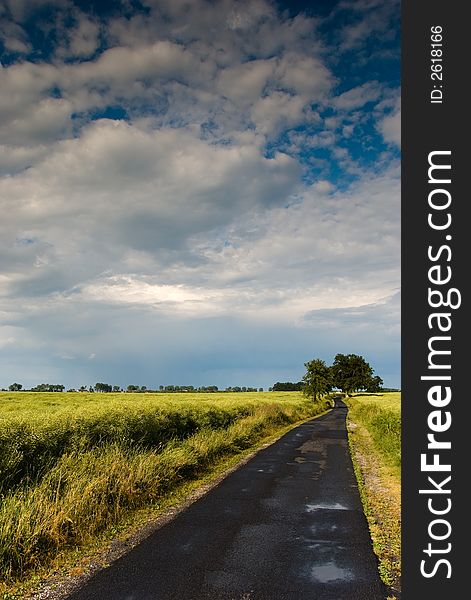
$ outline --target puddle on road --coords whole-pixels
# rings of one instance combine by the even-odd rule
[[[317,566],[311,568],[311,578],[321,583],[328,583],[336,581],[350,581],[354,579],[354,575],[351,569],[343,568],[339,568],[336,564],[332,561],[325,564]]]
[[[325,455],[325,451],[324,446],[319,440],[315,439],[316,440],[309,440],[305,442],[300,446],[295,449],[303,454],[313,452],[318,452],[322,455]]]
[[[313,512],[319,510],[350,510],[348,507],[340,503],[336,502],[337,503],[328,503],[310,504],[306,504],[306,512]]]
[[[321,532],[326,530],[326,528],[321,528],[317,525],[313,525],[309,527],[312,535],[317,535]],[[332,524],[328,526],[327,531],[327,532],[332,533],[336,532],[339,528],[336,524]]]

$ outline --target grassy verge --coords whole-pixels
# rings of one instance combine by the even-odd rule
[[[238,409],[238,418],[215,428],[205,425],[185,437],[175,438],[163,443],[160,439],[155,445],[130,443],[128,439],[113,439],[105,444],[101,437],[96,445],[74,447],[66,444],[63,454],[57,453],[31,475],[26,468],[22,475],[13,469],[15,483],[3,495],[0,511],[0,570],[3,575],[0,591],[4,598],[24,598],[26,589],[30,588],[52,568],[57,569],[62,559],[69,563],[99,540],[110,539],[133,521],[133,515],[146,513],[147,508],[154,513],[172,504],[199,484],[225,467],[227,462],[263,443],[268,437],[324,410],[325,406],[316,406],[299,398],[295,401],[284,403],[262,403],[245,411]],[[222,421],[219,414],[216,425]]]
[[[401,563],[401,500],[400,477],[400,395],[385,394],[384,397],[363,396],[347,399],[349,407],[348,419],[349,441],[355,470],[359,485],[360,493],[364,509],[368,522],[374,550],[378,558],[380,575],[385,584],[391,589],[392,598],[398,598],[400,593]]]

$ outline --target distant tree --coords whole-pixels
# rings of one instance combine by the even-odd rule
[[[23,387],[22,384],[16,383],[14,383],[10,385],[8,389],[10,390],[8,391],[18,391],[22,390]]]
[[[94,386],[90,386],[88,391],[91,393],[94,393],[95,391],[96,390],[92,387]]]
[[[95,386],[95,391],[97,392],[104,393],[108,393],[112,391],[112,387],[110,384],[102,383],[96,383]]]
[[[112,389],[113,392],[120,392],[121,390],[120,386],[116,385],[114,385]]]
[[[164,386],[163,385],[159,385],[159,391],[163,391],[164,390]]]
[[[294,383],[292,382],[277,382],[273,385],[272,390],[273,391],[301,391],[303,387],[303,383],[302,381]]]
[[[381,391],[382,389],[383,381],[381,377],[377,376],[372,376],[366,387],[366,391],[370,393],[377,393]]]
[[[260,387],[258,390],[259,392],[263,392],[263,390],[264,392],[263,387]]]
[[[86,386],[82,386],[79,388],[79,392],[87,392],[87,388]]]
[[[134,392],[139,390],[139,386],[135,385],[128,385],[127,387],[127,391],[130,392]]]
[[[347,396],[356,391],[362,389],[366,389],[373,376],[373,370],[363,357],[355,354],[342,355],[344,354],[337,354],[331,369],[332,372],[333,386],[343,391]]]
[[[144,392],[147,391],[147,387],[145,386],[141,386],[140,391]]]
[[[313,399],[314,403],[319,400],[332,389],[332,375],[330,369],[322,359],[314,359],[305,363],[306,371],[305,375],[303,377],[303,383],[302,390],[304,395]]]
[[[41,383],[43,384],[39,384],[31,389],[30,391],[41,392],[62,392],[65,390],[65,386],[61,384],[55,384]]]

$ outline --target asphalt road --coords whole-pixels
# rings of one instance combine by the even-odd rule
[[[106,569],[99,572],[68,598],[72,600],[383,600],[388,596],[379,578],[348,448],[345,420],[347,409],[341,401],[330,413],[295,428],[229,476],[219,485]]]

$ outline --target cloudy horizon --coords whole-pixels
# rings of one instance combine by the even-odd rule
[[[0,188],[2,249],[0,279],[0,388],[17,381],[27,388],[46,381],[76,388],[101,381],[116,385],[201,385],[270,387],[275,381],[300,380],[305,362],[318,356],[330,364],[337,352],[362,354],[389,387],[400,387],[400,77],[399,2],[378,0],[293,2],[209,0],[117,0],[103,3],[67,0],[0,0]]]

